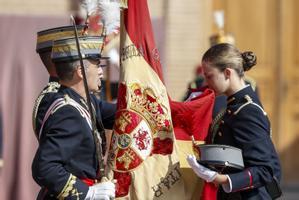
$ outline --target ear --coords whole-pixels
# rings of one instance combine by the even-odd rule
[[[224,71],[225,78],[228,79],[231,77],[231,72],[232,74],[231,68],[225,68]]]
[[[78,66],[76,70],[75,71],[75,75],[81,79],[83,79],[83,75],[81,69],[82,68]]]

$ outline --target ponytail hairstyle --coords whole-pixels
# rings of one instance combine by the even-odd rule
[[[223,43],[212,46],[209,50],[206,51],[204,55],[203,54],[202,62],[206,62],[210,64],[214,67],[218,69],[223,72],[226,68],[230,68],[235,70],[239,76],[239,77],[243,77],[244,76],[244,72],[250,70],[256,63],[257,58],[253,52],[249,51],[242,53],[234,46],[230,44],[226,43]]]

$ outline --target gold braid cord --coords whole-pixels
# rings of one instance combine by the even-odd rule
[[[216,134],[219,129],[220,124],[223,117],[226,112],[226,109],[225,108],[221,110],[216,116],[212,122],[210,129],[210,134],[212,134],[212,143],[214,143],[214,139],[216,135]]]

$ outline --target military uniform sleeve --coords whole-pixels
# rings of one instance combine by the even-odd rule
[[[34,179],[40,186],[44,187],[52,194],[58,198],[70,200],[75,199],[84,199],[88,191],[88,186],[75,176],[68,171],[64,166],[69,162],[74,155],[76,148],[80,148],[80,144],[82,141],[82,135],[80,126],[84,126],[84,125],[81,115],[71,106],[67,105],[56,111],[53,115],[49,117],[44,127],[40,141],[39,147],[33,161],[32,168],[32,174]]]
[[[261,109],[256,106],[252,105],[247,105],[239,112],[235,114],[232,126],[234,137],[236,143],[238,148],[242,149],[243,156],[244,162],[246,169],[241,172],[233,174],[228,174],[231,181],[232,192],[236,191],[249,189],[262,186],[267,182],[271,181],[274,173],[273,170],[273,165],[272,161],[273,152],[277,156],[272,142],[269,134],[270,130],[270,125],[268,119],[264,114]]]

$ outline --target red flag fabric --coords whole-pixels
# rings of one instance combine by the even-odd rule
[[[190,136],[193,136],[195,140],[205,141],[207,136],[212,117],[212,111],[214,103],[215,97],[214,92],[209,89],[204,89],[200,95],[190,101],[186,102],[179,102],[171,101],[170,104],[171,107],[173,124],[175,129],[175,133],[176,139],[181,140],[190,140]]]
[[[136,48],[138,52],[133,51],[133,52],[141,55],[146,61],[154,71],[162,82],[163,82],[162,70],[161,66],[159,53],[156,47],[153,34],[152,26],[151,22],[148,8],[146,0],[142,0],[136,1],[132,0],[128,0],[128,9],[123,10],[123,24],[126,30],[129,37]],[[122,59],[126,58],[125,54],[131,49],[129,48],[123,51]],[[133,56],[135,55],[130,55]]]
[[[217,198],[217,193],[218,189],[213,183],[209,183],[205,182],[202,190],[202,194],[200,199],[203,200],[216,200]]]

